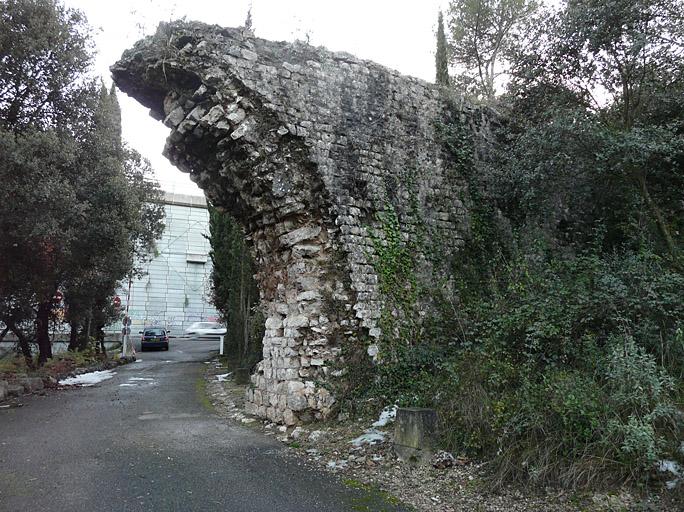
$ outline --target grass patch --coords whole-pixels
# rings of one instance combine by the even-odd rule
[[[396,497],[385,491],[380,489],[373,485],[365,483],[355,479],[344,479],[343,484],[347,487],[361,492],[361,495],[351,499],[351,510],[358,512],[387,512],[396,511],[401,504],[400,500]]]
[[[0,359],[0,374],[8,374],[27,373],[29,370],[23,357],[12,354],[8,354],[1,358]]]
[[[198,399],[201,404],[204,408],[210,412],[215,412],[215,409],[209,398],[207,390],[207,384],[204,376],[198,377],[195,382],[195,388]]]

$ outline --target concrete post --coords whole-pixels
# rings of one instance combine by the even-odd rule
[[[399,408],[396,415],[395,426],[394,449],[399,458],[406,462],[425,464],[429,463],[437,447],[438,436],[437,421],[437,414],[435,410],[424,408]]]

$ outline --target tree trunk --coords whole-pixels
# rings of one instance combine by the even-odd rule
[[[240,252],[240,287],[238,307],[242,322],[242,349],[239,358],[241,363],[244,361],[246,353],[246,349],[248,341],[246,336],[247,318],[244,307],[245,301],[245,273],[244,269],[245,259],[245,245],[242,244]]]
[[[86,332],[86,327],[82,326],[79,334],[78,341],[78,351],[83,351],[87,349],[88,345],[88,338]]]
[[[26,363],[29,368],[34,368],[33,359],[29,341],[21,330],[11,321],[6,321],[7,328],[11,330],[17,337],[19,346],[25,359]]]
[[[86,319],[86,323],[82,330],[78,350],[83,351],[87,350],[90,342],[91,319],[90,316]]]
[[[637,178],[640,192],[649,209],[652,213],[654,217],[659,230],[675,265],[679,267],[681,263],[677,246],[672,236],[668,225],[661,211],[652,198],[648,189],[645,176],[643,172],[639,172]]]
[[[75,351],[79,349],[79,344],[78,335],[79,323],[73,320],[70,324],[70,335],[68,349],[70,351]]]
[[[247,291],[246,300],[244,304],[244,323],[243,328],[244,336],[244,340],[243,359],[247,359],[250,349],[251,320],[251,288],[250,283],[247,283]]]
[[[105,359],[109,358],[106,350],[105,343],[104,325],[98,325],[96,331],[96,337],[98,341],[100,348],[101,352]]]
[[[44,302],[38,305],[38,311],[36,319],[36,333],[39,350],[39,357],[38,361],[40,367],[48,360],[52,358],[51,341],[49,335],[49,318],[52,305],[51,302]]]

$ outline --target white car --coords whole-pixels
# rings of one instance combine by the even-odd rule
[[[226,334],[226,327],[218,323],[212,322],[195,322],[185,329],[185,334],[188,336],[218,336]]]

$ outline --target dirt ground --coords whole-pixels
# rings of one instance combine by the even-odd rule
[[[637,496],[628,490],[617,489],[607,493],[581,493],[550,489],[542,491],[509,487],[494,493],[488,489],[486,464],[462,457],[445,455],[432,459],[437,467],[430,465],[419,466],[405,463],[399,460],[392,449],[393,423],[383,427],[371,427],[375,419],[361,418],[293,428],[288,428],[247,416],[243,413],[245,386],[234,385],[230,370],[217,360],[207,364],[207,392],[216,412],[227,420],[250,426],[290,446],[294,455],[312,467],[335,474],[348,486],[376,489],[413,507],[418,511],[441,512],[469,511],[488,512],[510,511],[563,512],[681,511],[680,506],[673,504],[666,494],[647,497]]]

